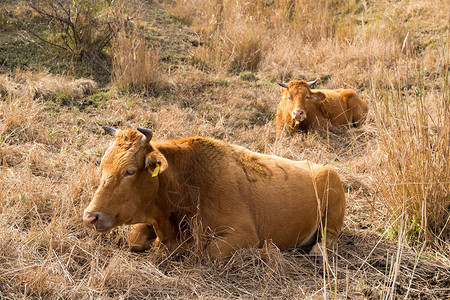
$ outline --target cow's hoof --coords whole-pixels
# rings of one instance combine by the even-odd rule
[[[152,247],[157,239],[156,235],[153,229],[150,225],[141,223],[143,224],[137,224],[133,226],[129,234],[128,239],[128,243],[132,251],[138,252],[142,252]]]
[[[309,256],[314,257],[323,257],[324,253],[326,250],[323,246],[318,243],[316,244],[315,244],[309,253]]]
[[[314,264],[319,265],[323,265],[323,257],[321,256],[312,256],[311,259]]]

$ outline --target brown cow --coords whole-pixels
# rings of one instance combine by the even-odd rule
[[[300,80],[298,81],[291,81],[287,84],[283,83],[278,83],[281,87],[282,99],[277,110],[276,121],[277,130],[287,129],[292,131],[299,130],[306,131],[313,127],[321,129],[327,129],[330,125],[338,127],[351,125],[356,126],[360,126],[364,121],[368,112],[368,104],[358,96],[354,91],[349,89],[329,90],[315,90],[310,88],[315,84],[317,80],[308,82]]]
[[[116,137],[107,150],[100,165],[101,182],[91,202],[85,211],[83,219],[86,225],[100,232],[106,232],[116,226],[135,223],[128,240],[135,245],[131,248],[140,251],[163,244],[173,251],[183,242],[181,233],[183,220],[192,220],[195,215],[198,227],[213,233],[203,242],[210,257],[221,259],[229,257],[238,248],[260,246],[269,239],[282,250],[307,245],[314,245],[312,253],[318,256],[321,249],[314,236],[322,223],[326,230],[326,244],[329,248],[334,244],[343,225],[345,206],[345,193],[340,179],[335,170],[328,166],[314,164],[307,161],[294,161],[271,155],[258,154],[239,146],[210,138],[192,137],[179,140],[151,141],[152,131],[145,128],[117,130],[105,127],[106,131]]]

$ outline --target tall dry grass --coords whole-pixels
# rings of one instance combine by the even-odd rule
[[[163,81],[163,74],[160,69],[160,65],[159,56],[156,50],[151,49],[147,44],[144,37],[138,32],[134,30],[128,33],[123,29],[115,39],[112,44],[111,49],[113,60],[112,81],[120,90],[133,92],[153,92],[160,88]]]
[[[370,4],[365,1],[291,1],[287,0],[267,1],[250,1],[246,0],[234,1],[219,0],[213,1],[189,1],[179,0],[174,3],[173,13],[191,24],[201,38],[201,44],[191,50],[192,64],[203,70],[226,73],[250,70],[272,80],[289,80],[293,78],[322,78],[334,87],[342,87],[342,84],[356,88],[368,88],[371,84],[371,80],[377,80],[380,85],[387,75],[390,81],[395,80],[394,66],[401,68],[401,72],[406,72],[407,68],[404,57],[407,53],[410,62],[423,55],[422,50],[434,52],[433,47],[426,47],[430,41],[422,41],[423,32],[436,32],[446,28],[445,22],[448,18],[448,4],[444,1],[434,1],[432,5],[404,0],[394,4],[387,1],[378,1]],[[432,36],[431,42],[439,40],[441,36]]]
[[[374,97],[380,101],[374,103],[374,108],[377,115],[377,127],[381,135],[380,145],[383,155],[376,183],[381,191],[381,201],[388,207],[388,213],[396,217],[402,216],[406,219],[405,229],[411,241],[418,243],[422,241],[442,246],[448,245],[450,238],[450,110],[448,83],[448,70],[443,69],[443,90],[425,89],[424,82],[420,81],[413,91],[409,92],[394,89],[382,92],[374,86]]]
[[[203,67],[217,71],[239,72],[245,70],[256,71],[262,59],[264,50],[265,30],[266,25],[261,22],[256,10],[252,1],[220,1],[176,1],[173,9],[174,13],[192,24],[193,28],[197,30],[205,41],[203,45],[191,52],[191,57],[194,64]]]
[[[192,59],[195,65],[208,66],[216,71],[240,72],[245,70],[262,71],[273,78],[280,79],[288,79],[293,76],[298,76],[299,71],[317,63],[314,56],[321,55],[316,59],[323,60],[323,56],[338,50],[345,54],[345,45],[350,45],[356,40],[356,44],[360,43],[355,29],[355,23],[363,22],[350,14],[366,7],[366,3],[351,1],[339,3],[334,1],[292,1],[288,0],[266,1],[250,1],[246,0],[234,1],[219,0],[215,1],[191,1],[177,0],[172,11],[188,21],[204,40],[204,44],[197,48],[192,50]],[[322,53],[316,55],[317,50]]]

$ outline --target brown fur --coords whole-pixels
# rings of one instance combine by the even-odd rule
[[[290,81],[287,88],[281,88],[281,92],[283,96],[278,108],[276,118],[276,122],[277,130],[281,130],[286,129],[291,131],[300,130],[306,131],[311,128],[327,129],[330,125],[336,127],[352,125],[358,127],[365,121],[368,111],[368,104],[358,96],[354,91],[349,89],[329,90],[318,90],[310,89],[305,81]],[[297,122],[293,119],[292,114],[293,110],[303,110],[306,115],[304,120]]]
[[[339,177],[335,170],[328,166],[313,164],[307,161],[294,161],[275,156],[259,154],[238,146],[208,138],[195,137],[171,141],[141,143],[139,133],[134,130],[118,131],[114,142],[106,152],[101,164],[102,181],[93,199],[85,211],[85,217],[100,212],[100,218],[92,226],[102,232],[122,224],[136,224],[131,233],[129,240],[134,246],[134,250],[141,251],[162,243],[174,251],[182,241],[180,226],[181,221],[197,216],[199,227],[214,231],[215,236],[206,246],[207,253],[214,258],[227,258],[238,248],[245,247],[262,246],[265,240],[271,240],[281,249],[293,248],[305,244],[323,222],[326,229],[327,245],[333,246],[343,224],[345,207],[345,194]],[[126,171],[115,166],[125,166],[136,171],[134,175],[126,177]],[[161,165],[159,176],[151,177],[157,163]],[[115,164],[124,157],[130,160],[126,163]]]

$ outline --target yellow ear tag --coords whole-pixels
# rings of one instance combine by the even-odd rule
[[[156,164],[156,166],[152,174],[152,177],[156,177],[159,173],[160,168],[160,164]]]

